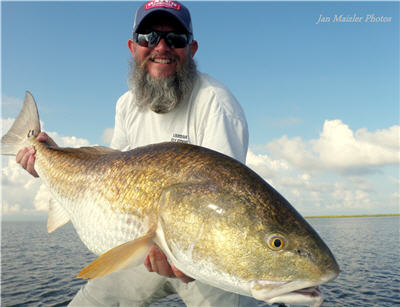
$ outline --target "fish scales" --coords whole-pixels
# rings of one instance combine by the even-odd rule
[[[234,159],[206,148],[182,143],[159,143],[122,152],[102,147],[66,148],[50,147],[34,139],[41,130],[34,98],[27,92],[23,109],[8,133],[2,139],[2,154],[15,154],[21,147],[31,144],[36,150],[35,168],[57,202],[50,207],[48,229],[52,231],[71,220],[80,238],[91,251],[102,256],[82,270],[79,276],[87,278],[95,278],[132,265],[142,264],[153,242],[157,243],[175,266],[189,276],[216,287],[260,299],[270,304],[278,302],[320,306],[322,299],[321,292],[315,287],[336,278],[339,268],[330,250],[313,229],[280,194],[252,170]]]
[[[276,197],[275,192],[271,187],[260,186],[258,176],[235,160],[199,147],[184,144],[164,143],[134,150],[128,152],[100,155],[70,151],[65,152],[57,150],[47,149],[43,146],[38,151],[39,172],[45,181],[48,177],[49,183],[59,194],[61,198],[75,197],[85,199],[86,194],[97,194],[99,202],[107,200],[110,206],[109,210],[123,214],[153,217],[153,222],[147,228],[154,226],[158,210],[158,200],[166,187],[183,184],[182,194],[188,195],[190,201],[183,198],[181,202],[175,204],[167,224],[171,225],[165,232],[168,238],[174,237],[174,243],[183,246],[193,246],[193,260],[211,261],[217,269],[231,273],[233,269],[241,279],[267,278],[267,276],[249,276],[248,267],[253,266],[260,268],[267,266],[268,270],[255,270],[254,272],[270,272],[275,265],[274,260],[268,265],[268,259],[259,258],[261,263],[251,261],[246,252],[248,240],[245,235],[252,232],[251,228],[257,228],[258,233],[263,234],[263,225],[273,225],[277,222],[282,225],[291,224],[293,228],[298,224],[289,214],[285,214],[286,207],[281,204],[286,201]],[[230,186],[229,191],[223,191],[228,198],[233,189],[244,200],[240,205],[220,208],[230,212],[225,216],[232,221],[224,221],[219,214],[210,215],[210,209],[204,214],[199,210],[197,216],[193,216],[193,210],[187,211],[186,205],[193,206],[193,195],[200,201],[194,207],[201,208],[202,196],[209,196],[207,202],[221,204],[233,202],[215,199],[220,196],[221,187]],[[256,242],[265,253],[268,248],[264,243],[266,238],[259,235]],[[233,239],[241,254],[225,252],[232,243]],[[193,233],[194,225],[204,225],[201,233]],[[188,218],[188,223],[181,223],[177,216]],[[193,244],[193,237],[201,237],[197,244]],[[213,195],[206,195],[209,190],[218,192]],[[47,169],[42,171],[43,165],[47,165]],[[286,220],[278,219],[282,216],[286,216]],[[259,224],[254,224],[254,220],[260,220]],[[233,226],[229,229],[226,228],[226,224]],[[250,179],[243,183],[242,178]],[[292,275],[288,274],[286,278],[290,279]],[[83,176],[76,176],[77,172]],[[75,214],[79,215],[79,208]],[[249,259],[248,263],[242,259]],[[247,209],[242,204],[247,204]],[[53,157],[49,160],[48,155]],[[206,182],[205,186],[200,184]]]

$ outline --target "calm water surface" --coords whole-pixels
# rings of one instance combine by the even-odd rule
[[[360,218],[312,219],[308,220],[329,246],[336,257],[342,272],[336,280],[321,287],[325,297],[324,306],[400,306],[400,217],[395,217]],[[83,284],[82,280],[75,278],[76,274],[87,264],[95,258],[81,242],[70,224],[59,229],[54,233],[49,235],[46,231],[46,222],[2,222],[2,240],[1,259],[2,263],[1,284],[1,306],[63,306],[67,304]],[[184,306],[177,296],[171,296],[151,306]],[[259,306],[268,306],[263,303]]]

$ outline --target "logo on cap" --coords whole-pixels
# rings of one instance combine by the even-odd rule
[[[144,7],[146,11],[147,10],[154,8],[161,7],[169,8],[177,10],[180,10],[181,6],[177,2],[169,0],[155,0],[147,2]]]

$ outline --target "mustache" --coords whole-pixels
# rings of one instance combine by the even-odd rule
[[[145,69],[145,66],[147,62],[153,60],[157,57],[165,57],[174,61],[177,63],[177,69],[179,70],[182,66],[182,64],[180,58],[177,56],[168,52],[162,53],[156,52],[152,52],[152,53],[145,57],[139,64],[139,68],[143,70]]]

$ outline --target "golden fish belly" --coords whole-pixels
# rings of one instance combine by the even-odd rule
[[[147,233],[150,227],[149,217],[137,215],[130,213],[115,211],[110,203],[106,200],[99,197],[91,191],[87,190],[83,193],[78,194],[76,198],[66,197],[52,190],[52,195],[57,202],[66,210],[76,231],[83,242],[89,250],[98,255],[102,254],[108,250],[127,241],[141,236]]]
[[[134,169],[128,164],[124,166],[119,158],[91,157],[86,159],[78,158],[42,148],[37,153],[36,169],[41,178],[48,188],[56,201],[61,205],[68,215],[83,243],[94,253],[99,255],[118,245],[146,234],[155,222],[155,215],[156,211],[153,207],[159,191],[156,184],[151,180],[149,175]]]

